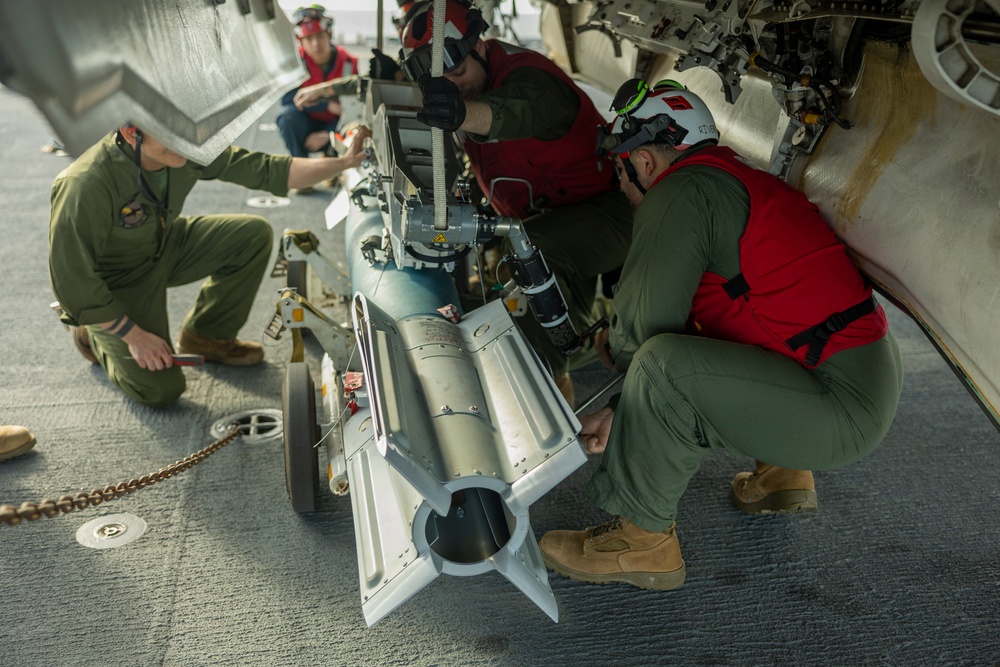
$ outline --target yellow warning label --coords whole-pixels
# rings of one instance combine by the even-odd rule
[[[433,243],[447,243],[448,241],[446,237],[442,234],[438,234],[433,240]]]

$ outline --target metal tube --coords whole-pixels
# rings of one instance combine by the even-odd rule
[[[433,192],[434,196],[434,230],[444,231],[448,229],[447,210],[446,203],[447,193],[445,180],[444,149],[444,132],[439,128],[433,127],[432,132]],[[446,5],[445,0],[434,0],[433,36],[431,73],[435,78],[443,75],[444,40]]]
[[[601,397],[624,379],[626,373],[620,373],[606,382],[591,396],[584,401],[575,411],[576,416],[580,416]]]
[[[533,314],[554,346],[565,356],[570,356],[581,348],[582,342],[569,318],[567,305],[552,271],[548,268],[540,251],[532,245],[519,220],[507,217],[498,219],[506,223],[497,227],[498,235],[506,234],[514,256],[510,263],[512,277],[525,295]]]

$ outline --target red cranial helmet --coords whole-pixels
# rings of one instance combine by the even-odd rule
[[[447,0],[444,37],[444,71],[449,71],[459,66],[471,52],[487,27],[480,11],[469,3],[462,0]],[[410,80],[416,81],[431,70],[431,44],[433,40],[433,2],[428,0],[413,5],[408,13],[402,35],[402,68]]]
[[[295,25],[295,33],[297,38],[301,39],[307,36],[327,31],[331,31],[333,26],[333,19],[327,15],[324,7],[317,4],[297,9],[293,15],[293,21]]]

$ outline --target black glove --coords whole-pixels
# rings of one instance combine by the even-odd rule
[[[372,49],[373,56],[369,61],[369,76],[373,79],[394,81],[396,75],[400,70],[399,65],[389,56],[385,54],[379,49]]]
[[[417,115],[417,120],[427,125],[449,131],[455,131],[461,126],[466,117],[466,108],[457,86],[449,80],[443,77],[427,77],[421,80],[420,85],[423,95],[423,107]]]

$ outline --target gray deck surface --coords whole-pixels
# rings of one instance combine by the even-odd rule
[[[751,463],[720,452],[709,457],[682,501],[678,531],[689,577],[681,589],[661,594],[620,585],[592,586],[549,575],[561,614],[556,625],[498,574],[440,578],[373,628],[366,628],[361,612],[350,500],[324,492],[318,513],[296,516],[285,497],[282,444],[233,444],[181,476],[101,507],[0,530],[0,664],[4,667],[175,665],[527,666],[544,665],[1000,665],[1000,521],[1000,435],[912,322],[889,308],[905,361],[905,389],[896,420],[884,443],[868,459],[839,471],[816,474],[821,510],[806,516],[745,517],[727,500],[729,478]],[[80,357],[48,306],[47,242],[49,185],[69,159],[39,152],[53,134],[30,101],[0,87],[0,351],[0,422],[28,425],[40,440],[33,453],[0,465],[0,503],[15,503],[84,491],[154,471],[212,442],[208,429],[218,419],[243,410],[280,408],[284,364],[291,353],[290,337],[277,344],[261,335],[274,309],[281,280],[266,277],[242,336],[269,344],[264,365],[241,369],[212,366],[186,370],[189,390],[176,406],[158,412],[132,403]],[[533,531],[582,526],[605,518],[588,503],[583,488],[597,461],[590,462],[531,508]],[[74,533],[88,520],[124,511],[145,519],[149,529],[140,539],[117,549],[91,550],[77,544]],[[292,198],[292,206],[264,211],[278,235],[285,226],[320,229],[329,191]],[[187,212],[248,211],[250,192],[226,183],[202,183],[188,200]],[[281,151],[277,132],[255,124],[237,143],[253,149]],[[171,292],[170,311],[175,333],[198,288],[192,285]],[[594,371],[576,373],[578,399],[586,396],[604,374]],[[326,251],[344,252],[336,234],[320,234]],[[319,348],[311,346],[307,355],[318,378]]]

